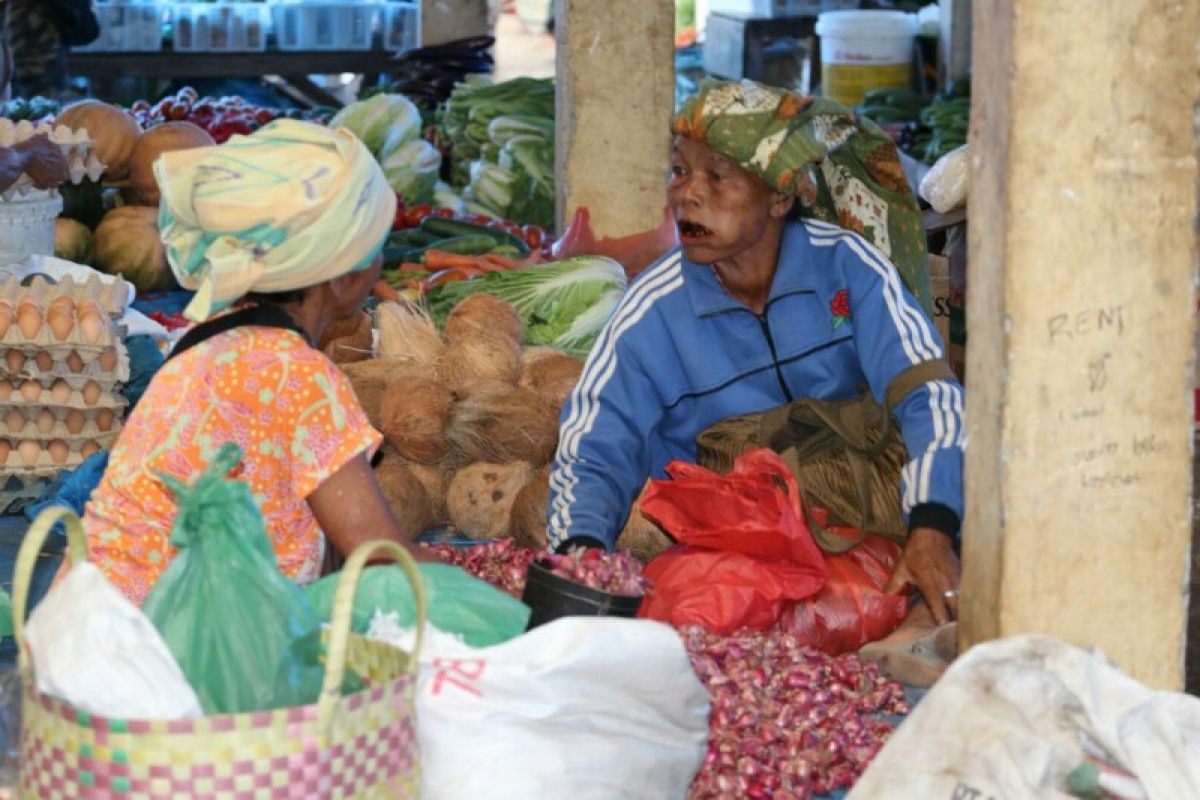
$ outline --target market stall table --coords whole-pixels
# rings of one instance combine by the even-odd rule
[[[168,49],[152,52],[71,52],[68,57],[69,74],[103,80],[111,80],[125,77],[220,78],[277,75],[315,104],[341,106],[341,102],[311,81],[309,75],[350,73],[363,74],[368,84],[388,71],[387,66],[396,54],[380,47],[367,50],[280,51],[270,50],[259,52],[178,52]]]

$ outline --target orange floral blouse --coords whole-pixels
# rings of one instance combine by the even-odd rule
[[[235,442],[245,455],[232,476],[248,482],[261,510],[282,573],[302,585],[319,577],[324,553],[324,538],[305,498],[359,453],[375,451],[382,438],[370,425],[345,375],[331,362],[292,331],[263,327],[240,327],[211,338],[168,362],[154,377],[115,444],[104,477],[87,505],[83,521],[91,558],[126,596],[140,605],[175,553],[169,541],[176,510],[172,495],[157,476],[161,471],[187,482],[196,478],[223,443]]]

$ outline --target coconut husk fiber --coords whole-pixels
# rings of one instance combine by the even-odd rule
[[[556,353],[540,357],[523,365],[518,385],[536,392],[560,412],[562,407],[579,381],[584,365],[580,359],[564,353]]]
[[[388,384],[380,408],[380,429],[392,448],[406,460],[424,464],[434,464],[446,455],[451,447],[447,435],[454,402],[453,396],[443,384],[430,378],[406,377]]]
[[[641,513],[641,504],[650,486],[648,480],[635,502],[624,528],[615,542],[618,549],[625,550],[643,562],[649,562],[676,543]]]
[[[475,393],[458,402],[454,408],[446,433],[455,459],[467,463],[479,461],[502,463],[512,461],[526,461],[536,465],[548,464],[557,446],[559,429],[557,411],[536,393],[528,389],[514,388],[502,390],[491,389]]]
[[[399,458],[385,458],[375,469],[375,476],[393,513],[404,532],[414,539],[430,527],[437,519],[430,499],[423,484],[409,467]]]
[[[344,320],[336,322],[326,331],[321,348],[322,352],[336,364],[350,363],[369,359],[373,357],[374,340],[370,317],[366,312],[361,312]]]
[[[477,463],[460,470],[451,481],[447,494],[447,504],[451,522],[460,532],[472,539],[488,539],[505,537],[509,531],[511,509],[517,495],[529,481],[535,469],[529,462],[514,461],[507,463]]]
[[[499,336],[507,339],[519,348],[523,340],[524,331],[522,318],[514,306],[506,300],[486,292],[482,292],[469,296],[461,301],[451,310],[443,326],[443,331],[447,340],[451,342],[481,333],[490,336]]]
[[[550,469],[548,465],[541,467],[518,493],[511,508],[509,534],[517,545],[541,550],[547,548],[548,502]]]
[[[382,303],[375,310],[379,336],[379,355],[383,358],[405,359],[429,370],[434,369],[441,355],[444,343],[441,335],[429,314],[417,304],[406,301]]]
[[[479,391],[484,387],[499,385],[514,387],[520,375],[520,345],[507,337],[478,331],[472,331],[449,341],[442,351],[436,366],[436,376],[459,397],[466,397]]]
[[[419,369],[410,360],[398,358],[380,358],[342,364],[341,369],[348,377],[360,404],[366,413],[373,427],[382,429],[382,402],[389,384],[395,381],[421,376]]]

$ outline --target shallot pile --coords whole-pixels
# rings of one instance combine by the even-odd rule
[[[517,546],[509,538],[497,541],[468,547],[459,547],[448,545],[435,545],[426,547],[445,563],[460,567],[473,576],[493,585],[518,598],[522,595],[530,562],[537,556],[539,551]]]
[[[546,555],[538,559],[538,563],[556,575],[585,586],[614,595],[637,597],[643,595],[649,587],[649,582],[642,574],[642,563],[624,552],[609,553],[596,549],[575,548],[565,555]]]
[[[833,657],[799,646],[790,634],[778,631],[721,637],[695,627],[681,629],[695,671],[712,696],[709,748],[701,771],[692,785],[688,800],[732,800],[736,798],[773,798],[777,800],[803,800],[851,786],[885,742],[894,727],[881,716],[908,714],[900,685],[880,677],[876,665],[865,664],[853,656]]]

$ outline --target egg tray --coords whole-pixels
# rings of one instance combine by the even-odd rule
[[[54,353],[62,352],[64,358],[73,349],[82,355],[85,350],[99,354],[122,338],[118,330],[99,308],[98,325],[93,329],[91,339],[85,334],[81,318],[73,313],[69,318],[54,316],[54,323],[61,321],[66,325],[59,331],[55,332],[51,319],[51,309],[44,307],[40,309],[41,313],[35,334],[29,337],[22,329],[20,322],[29,308],[28,301],[12,305],[11,309],[4,309],[4,301],[0,299],[0,327],[3,327],[7,311],[11,310],[10,323],[0,339],[0,345],[8,349],[17,349],[28,354],[45,350]]]
[[[6,461],[0,461],[0,472],[18,468],[31,468],[37,466],[50,466],[59,467],[64,466],[53,461],[48,454],[48,445],[59,439],[67,445],[70,455],[79,456],[73,463],[68,457],[67,465],[80,463],[83,459],[80,450],[88,441],[94,442],[102,449],[111,449],[123,427],[117,422],[110,431],[104,432],[96,432],[91,435],[82,434],[74,435],[65,434],[59,435],[30,435],[9,433],[0,437],[0,441],[6,441],[11,448]],[[34,465],[26,465],[19,456],[18,447],[22,442],[32,442],[38,445],[44,458],[39,457]],[[94,430],[94,423],[91,427]]]
[[[110,388],[128,381],[130,376],[130,365],[127,351],[119,340],[110,348],[116,352],[116,362],[111,370],[105,370],[98,361],[105,351],[81,350],[71,348],[25,351],[20,348],[11,348],[0,350],[0,380],[18,381],[32,379],[50,383],[60,378],[66,379],[70,383],[81,386],[88,380],[94,380],[103,387]],[[26,357],[18,370],[12,370],[8,361],[9,351],[16,349]],[[80,362],[79,369],[74,371],[67,363],[72,352],[78,353]],[[44,370],[45,364],[38,365],[38,358],[48,358],[49,368]]]
[[[89,416],[95,416],[96,412],[105,409],[118,413],[123,412],[128,405],[128,400],[120,394],[101,390],[92,403],[86,401],[82,391],[74,390],[63,400],[56,399],[51,390],[43,390],[40,396],[32,400],[26,399],[17,388],[6,398],[0,401],[0,421],[10,409],[18,409],[29,416],[31,410],[35,415],[37,410],[47,408],[53,411],[58,410],[58,416],[63,416],[71,409],[77,409]],[[0,437],[4,430],[0,427]]]
[[[23,508],[40,499],[46,488],[60,474],[71,467],[62,466],[49,469],[37,469],[9,472],[0,468],[0,514],[18,514]]]
[[[103,373],[98,377],[82,374],[70,373],[62,376],[47,375],[19,378],[0,376],[0,407],[9,402],[31,402],[18,395],[23,384],[32,380],[42,386],[42,394],[34,401],[57,406],[73,404],[87,406],[86,400],[78,403],[88,382],[94,382],[102,392],[112,395],[120,395],[123,382],[114,379],[114,373]],[[54,396],[53,387],[60,381],[64,381],[72,394],[65,400],[60,401]]]
[[[10,274],[0,280],[0,297],[7,301],[15,311],[23,300],[32,299],[41,303],[44,312],[59,296],[67,296],[77,303],[83,300],[94,300],[108,316],[115,319],[123,315],[127,298],[126,283],[122,280],[106,279],[97,273],[82,280],[71,275],[56,279],[43,272],[32,272],[21,276]]]
[[[28,120],[15,121],[0,117],[0,147],[8,147],[25,141],[37,135],[45,135],[62,153],[68,164],[69,182],[79,184],[85,177],[98,182],[104,171],[104,166],[93,151],[94,143],[86,129],[73,130],[64,125],[53,125],[44,122],[35,124]],[[0,196],[6,199],[33,185],[32,179],[23,172],[11,187]]]

